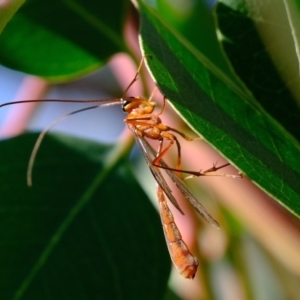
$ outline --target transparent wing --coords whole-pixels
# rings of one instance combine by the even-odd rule
[[[133,132],[135,136],[137,142],[153,175],[158,183],[164,191],[167,196],[174,206],[183,214],[183,213],[178,204],[169,187],[158,168],[152,165],[152,162],[156,155],[156,151],[152,147],[145,139],[138,136]],[[183,181],[171,170],[165,169],[168,175],[178,188],[185,197],[192,205],[201,216],[215,228],[219,228],[218,222],[209,214],[205,208],[189,190]],[[160,164],[165,167],[169,166],[161,159]]]
[[[143,154],[147,164],[151,171],[155,179],[159,185],[163,190],[169,199],[172,204],[184,215],[184,213],[181,209],[177,201],[174,196],[173,197],[172,191],[158,168],[152,165],[152,162],[155,157],[156,153],[154,149],[150,146],[146,140],[136,135],[134,131],[133,131],[136,141]],[[148,150],[151,149],[151,151]]]

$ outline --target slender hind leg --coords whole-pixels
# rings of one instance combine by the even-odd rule
[[[144,55],[142,58],[137,71],[135,76],[129,84],[124,93],[123,92],[123,97],[124,97],[132,85],[137,81],[138,77],[138,76],[143,65],[145,60],[148,57],[152,57],[149,55]]]

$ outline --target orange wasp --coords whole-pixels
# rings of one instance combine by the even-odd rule
[[[127,116],[124,121],[128,127],[133,133],[137,143],[143,154],[147,164],[151,171],[157,183],[157,195],[159,203],[159,210],[164,233],[170,256],[179,273],[186,278],[194,278],[199,263],[196,257],[191,253],[183,240],[175,222],[173,215],[168,206],[165,195],[180,212],[184,214],[172,193],[171,189],[164,178],[160,170],[164,169],[168,175],[184,196],[192,205],[201,216],[215,228],[219,228],[219,225],[188,189],[184,183],[179,177],[180,173],[189,174],[189,177],[210,176],[225,176],[235,178],[241,178],[241,175],[216,174],[211,173],[230,165],[228,163],[218,167],[215,165],[211,168],[205,171],[191,171],[181,169],[181,147],[176,134],[188,141],[192,141],[199,138],[190,138],[183,133],[162,123],[160,116],[163,112],[165,107],[166,98],[164,98],[163,106],[160,112],[156,114],[154,112],[156,102],[151,101],[153,93],[148,100],[141,97],[123,97],[118,99],[96,100],[29,100],[10,102],[0,105],[0,107],[12,104],[35,102],[60,102],[97,103],[97,105],[77,110],[61,117],[52,122],[47,128],[42,131],[36,142],[29,161],[27,176],[27,182],[30,187],[32,184],[32,170],[36,155],[43,138],[50,129],[59,122],[69,116],[87,110],[100,107],[115,105],[121,105]],[[175,143],[177,150],[177,162],[175,168],[169,167],[163,160],[163,158]],[[141,61],[135,76],[126,89],[124,95],[125,95],[137,79],[143,64],[146,57],[145,55]],[[159,140],[159,146],[156,152],[145,139],[155,140]],[[165,147],[163,146],[164,142],[170,143]]]

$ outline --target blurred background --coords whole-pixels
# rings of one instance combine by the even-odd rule
[[[199,270],[195,279],[190,281],[181,278],[175,269],[172,273],[169,285],[178,298],[173,293],[166,295],[166,299],[186,299],[190,300],[203,299],[262,299],[266,300],[299,299],[300,291],[300,232],[299,221],[246,178],[241,179],[222,178],[209,178],[193,179],[188,182],[191,189],[220,224],[222,228],[218,231],[202,223],[180,195],[176,195],[182,208],[187,213],[184,217],[174,210],[174,214],[185,240],[200,261]],[[77,80],[57,85],[49,83],[42,79],[0,66],[0,103],[30,99],[95,99],[120,98],[135,74],[137,66],[128,55],[120,53],[110,58],[108,64],[100,70]],[[214,1],[186,0],[178,1],[150,1],[167,22],[174,27],[199,50],[223,70],[229,71],[218,45],[213,12]],[[5,138],[16,135],[26,130],[40,131],[60,116],[86,106],[85,104],[48,103],[6,106],[0,109],[1,136]],[[107,143],[116,142],[124,129],[123,119],[126,117],[119,106],[92,110],[71,117],[56,125],[53,130]],[[190,143],[182,142],[184,169],[194,169],[195,165],[194,157],[203,157],[200,168],[204,170],[210,168],[215,161],[220,164],[226,161],[222,157],[203,141],[197,141]],[[137,35],[137,15],[131,11],[124,30],[127,42],[140,60],[140,56]],[[139,178],[143,178],[141,183],[155,203],[155,183],[143,162],[134,166]],[[164,123],[183,131],[188,135],[195,136],[168,106],[163,116]],[[127,94],[135,96],[143,93],[141,82],[137,81]],[[222,173],[236,174],[238,171],[231,167],[221,170]],[[196,29],[200,15],[205,26]],[[158,91],[154,100],[161,104],[162,97]],[[149,91],[153,89],[153,83],[149,77]],[[176,153],[171,153],[170,159],[174,159]],[[143,161],[134,156],[134,161]]]

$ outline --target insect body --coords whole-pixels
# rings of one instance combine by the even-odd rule
[[[197,258],[191,253],[183,240],[175,222],[172,214],[167,204],[164,193],[168,196],[169,199],[179,211],[183,213],[161,173],[159,169],[165,169],[170,177],[188,200],[205,219],[215,227],[219,227],[218,223],[214,220],[206,210],[188,190],[178,175],[183,172],[192,176],[206,176],[215,171],[230,164],[228,164],[218,167],[214,166],[205,172],[184,170],[181,169],[181,149],[180,144],[177,138],[173,133],[174,132],[178,134],[188,141],[194,140],[181,132],[162,123],[160,116],[164,110],[165,104],[159,114],[154,114],[155,103],[150,100],[146,100],[142,98],[129,97],[124,99],[123,110],[129,114],[124,121],[133,133],[154,176],[157,182],[157,195],[159,203],[159,209],[165,237],[168,248],[172,261],[182,276],[186,278],[194,278],[199,264]],[[177,149],[177,161],[176,168],[169,168],[162,159],[175,142]],[[156,151],[149,145],[145,138],[157,140],[161,143],[157,151]],[[170,142],[164,149],[163,146],[164,141]]]
[[[149,158],[148,151],[142,147],[143,154],[147,156],[148,164],[151,163],[152,171],[155,167],[159,173],[159,168],[173,169],[159,164],[160,160],[176,141],[178,152],[178,160],[177,164],[178,172],[180,171],[180,145],[176,137],[170,131],[175,131],[183,136],[187,140],[192,140],[192,139],[162,123],[159,115],[153,114],[154,107],[155,103],[139,98],[132,98],[124,103],[123,108],[128,114],[127,118],[124,121],[132,132],[135,134],[136,139],[143,143],[145,137],[151,139],[158,140],[162,143],[164,140],[168,140],[170,143],[163,151],[161,146],[154,159]],[[159,209],[165,237],[169,252],[172,260],[181,275],[187,278],[193,278],[196,273],[198,265],[198,261],[189,250],[187,246],[182,239],[181,235],[174,220],[173,215],[168,206],[164,194],[164,190],[166,183],[160,185],[158,179],[157,194],[159,204]],[[175,199],[175,202],[170,199],[176,207],[180,209]]]

